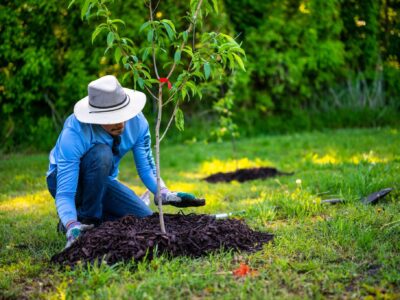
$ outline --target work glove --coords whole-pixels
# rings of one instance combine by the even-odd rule
[[[76,221],[69,224],[68,223],[66,236],[67,238],[67,243],[65,247],[65,249],[70,247],[78,238],[82,233],[83,232],[87,230],[91,229],[95,226],[92,224],[88,225],[84,224],[79,223],[81,222]]]
[[[161,190],[161,195],[162,205],[171,205],[177,207],[194,207],[201,206],[205,205],[205,199],[200,199],[196,198],[193,194],[182,192],[172,192],[167,189],[168,188],[164,188],[162,189]],[[154,201],[157,206],[158,204],[156,197],[155,197]]]

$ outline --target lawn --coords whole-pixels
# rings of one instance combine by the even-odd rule
[[[207,205],[201,208],[185,209],[185,213],[191,212],[212,214],[226,212],[246,211],[241,217],[254,229],[275,233],[274,242],[264,246],[263,250],[255,253],[236,253],[220,251],[199,259],[158,257],[151,261],[133,262],[111,266],[99,265],[62,269],[50,264],[50,258],[65,246],[65,237],[56,233],[57,220],[54,202],[47,191],[44,177],[48,162],[46,154],[25,155],[19,154],[3,156],[0,161],[0,298],[86,298],[107,299],[114,298],[133,299],[222,298],[226,299],[309,298],[355,298],[400,299],[400,132],[396,128],[379,129],[355,129],[252,138],[238,140],[236,153],[232,152],[231,143],[188,143],[180,145],[166,145],[162,151],[162,174],[170,189],[191,192],[207,199]],[[295,172],[290,176],[281,176],[266,180],[212,184],[201,181],[203,177],[218,171],[232,171],[237,167],[272,166],[286,172]],[[145,191],[136,173],[131,155],[127,155],[121,166],[120,179],[140,194]],[[360,198],[386,187],[396,188],[388,196],[374,205],[362,205]],[[237,278],[231,272],[239,267],[240,263],[245,263],[255,270],[254,275]],[[334,205],[322,204],[321,199],[342,198],[346,203]],[[167,212],[179,212],[176,208],[168,207]]]

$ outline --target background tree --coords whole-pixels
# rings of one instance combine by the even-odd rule
[[[238,125],[241,137],[259,134],[328,128],[399,125],[400,97],[400,59],[399,55],[400,35],[400,0],[370,0],[367,5],[362,0],[307,0],[262,1],[252,0],[217,0],[219,14],[208,14],[202,28],[207,31],[227,32],[242,44],[247,54],[246,72],[238,71],[228,76],[235,77],[235,84],[231,86],[234,102],[232,120]],[[64,119],[72,112],[73,104],[86,95],[86,83],[105,74],[113,74],[119,77],[126,72],[122,64],[115,62],[114,51],[104,52],[105,31],[100,32],[93,44],[87,42],[91,37],[93,27],[83,26],[78,10],[67,9],[63,1],[16,0],[0,3],[0,127],[1,151],[32,150],[48,151],[54,144]],[[224,77],[213,76],[213,81],[196,82],[203,92],[202,101],[181,102],[179,106],[185,113],[185,119],[193,124],[181,134],[173,134],[169,141],[186,141],[196,136],[198,140],[209,138],[209,132],[219,126],[217,113],[203,113],[222,97],[220,90]],[[112,5],[113,14],[124,20],[127,32],[137,48],[146,49],[148,27],[139,33],[140,26],[148,20],[148,8],[140,1],[115,1]],[[167,16],[174,20],[177,33],[184,31],[187,18],[180,18],[187,12],[186,1],[159,1],[153,21],[161,21]],[[160,67],[168,63],[169,55],[158,55]],[[146,114],[155,111],[156,103],[155,99],[145,108]],[[171,114],[174,107],[165,106],[166,111]],[[88,21],[94,26],[98,20],[93,18]],[[183,53],[182,60],[186,63],[188,58]],[[156,87],[151,92],[158,93]]]

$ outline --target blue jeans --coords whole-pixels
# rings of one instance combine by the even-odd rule
[[[127,215],[133,215],[137,217],[145,217],[153,214],[150,208],[129,188],[115,179],[109,178],[113,165],[113,156],[111,148],[107,145],[99,144],[89,150],[81,159],[77,191],[75,198],[75,202],[77,210],[78,220],[87,224],[98,224],[104,221],[115,220]],[[55,199],[57,184],[57,172],[56,170],[47,177],[48,190]]]

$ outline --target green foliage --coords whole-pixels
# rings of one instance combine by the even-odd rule
[[[176,127],[179,129],[177,130],[183,131],[184,129],[184,116],[182,110],[178,108],[175,116],[175,121]]]
[[[87,80],[92,80],[97,68],[93,68],[90,62],[98,56],[94,53],[89,61],[85,53],[86,48],[77,42],[89,33],[76,28],[76,14],[69,15],[67,11],[59,5],[59,1],[12,1],[7,6],[1,5],[0,14],[1,33],[0,58],[0,102],[1,106],[0,117],[2,126],[0,134],[2,140],[6,140],[2,147],[10,149],[21,145],[32,148],[48,149],[55,141],[56,136],[64,118],[71,112],[72,103],[84,95]],[[49,124],[47,120],[53,120],[53,124]]]
[[[282,1],[225,0],[226,5],[230,8],[228,12],[237,32],[241,35],[248,59],[247,73],[239,73],[234,90],[239,109],[248,115],[250,109],[251,119],[263,118],[280,115],[285,119],[289,115],[306,113],[311,108],[338,110],[338,98],[342,101],[339,106],[358,103],[360,109],[380,109],[387,106],[397,110],[399,105],[398,89],[394,82],[399,75],[398,52],[392,47],[398,43],[399,21],[394,17],[398,13],[399,1],[384,1],[372,0],[366,3],[355,0],[349,1],[334,0],[324,1],[313,0],[309,1],[288,0]],[[338,122],[337,126],[347,126]],[[358,90],[357,94],[349,89]]]
[[[213,113],[202,119],[196,115],[196,111],[205,111],[225,95],[226,75],[235,77],[235,83],[228,88],[234,91],[233,121],[239,126],[240,134],[261,132],[277,129],[259,120],[272,120],[274,124],[282,124],[281,132],[288,128],[287,119],[303,119],[317,110],[323,111],[319,123],[341,128],[348,125],[339,121],[348,118],[346,112],[357,105],[357,110],[387,111],[387,124],[393,124],[391,116],[399,112],[400,102],[400,59],[398,50],[400,46],[400,2],[381,0],[345,0],[311,1],[289,0],[282,1],[230,0],[208,1],[203,15],[204,23],[199,20],[195,28],[197,38],[194,43],[191,35],[186,32],[189,16],[179,19],[187,10],[187,2],[160,1],[153,21],[146,24],[148,12],[142,1],[105,1],[110,10],[96,11],[95,1],[76,0],[68,10],[66,1],[15,0],[0,4],[0,132],[2,151],[13,151],[17,148],[48,149],[53,145],[64,120],[72,111],[75,102],[85,96],[88,82],[106,74],[115,74],[126,86],[143,90],[158,83],[146,75],[146,68],[132,70],[132,66],[144,61],[147,65],[152,63],[152,49],[148,44],[148,38],[160,37],[164,44],[157,51],[160,73],[165,74],[173,61],[179,70],[194,57],[201,81],[187,76],[173,77],[171,81],[175,86],[186,84],[176,95],[187,100],[202,95],[202,101],[188,104],[181,103],[187,122],[199,124],[207,123],[206,129],[219,118]],[[222,39],[221,31],[234,36],[236,41],[246,52],[246,72],[224,73],[220,68],[218,51],[223,51],[221,45],[229,41]],[[45,140],[38,136],[40,130],[31,131],[38,127],[39,118],[51,120],[54,129],[46,134]],[[323,113],[328,112],[339,117],[331,123],[324,122]],[[224,63],[242,65],[233,52]],[[361,119],[353,123],[375,125],[373,121],[357,113]],[[304,120],[288,129],[305,128],[304,124],[312,124],[314,120]],[[201,50],[202,43],[212,47],[217,44],[216,53]],[[87,6],[89,13],[74,9],[78,4]],[[127,57],[122,49],[139,49]],[[153,111],[152,102],[148,101],[146,114]],[[185,41],[186,47],[180,50],[178,41]],[[216,34],[203,36],[200,32],[212,32]],[[81,17],[89,22],[91,27],[84,25]],[[190,130],[190,126],[186,126],[185,139]],[[207,134],[195,129],[198,136]],[[209,13],[217,8],[219,14]],[[192,0],[192,10],[197,2]]]
[[[235,98],[231,87],[235,84],[235,76],[229,76],[225,86],[226,91],[225,95],[213,104],[213,109],[218,115],[218,127],[210,134],[216,137],[217,141],[221,141],[225,136],[229,136],[232,142],[233,149],[235,146],[235,141],[239,136],[239,129],[238,125],[234,121],[234,115]],[[235,151],[235,149],[232,150]]]
[[[238,84],[235,93],[246,108],[253,107],[265,113],[272,109],[278,112],[286,112],[298,109],[312,100],[315,93],[328,88],[342,74],[345,63],[345,54],[343,45],[339,40],[342,24],[338,16],[339,10],[338,0],[301,2],[288,0],[278,2],[272,1],[255,4],[256,0],[246,4],[252,6],[259,16],[264,22],[257,23],[258,19],[249,18],[243,24],[237,23],[237,30],[243,31],[243,39],[248,53],[249,65],[249,73],[240,75],[250,77],[244,81],[244,85]],[[247,11],[242,10],[241,15],[237,16],[241,22],[246,18]],[[239,2],[227,1],[231,5],[238,8],[244,4]],[[232,10],[232,14],[239,13],[239,9]],[[255,92],[247,94],[249,88]],[[261,99],[255,102],[251,99]]]

